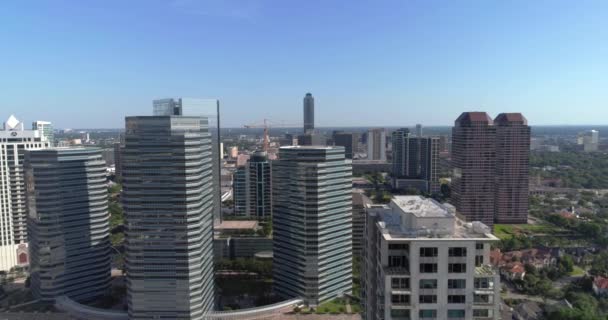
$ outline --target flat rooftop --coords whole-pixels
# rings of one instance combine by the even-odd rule
[[[252,220],[225,220],[215,227],[216,230],[247,230],[254,229],[258,227],[258,221]]]
[[[435,200],[430,198],[425,198],[421,196],[394,196],[392,201],[402,210],[405,212],[410,213],[419,218],[450,218],[454,216],[447,208]]]

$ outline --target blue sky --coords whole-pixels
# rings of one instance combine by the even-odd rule
[[[532,125],[557,124],[608,124],[608,1],[526,1],[342,0],[178,0],[30,1],[9,0],[0,2],[0,118],[6,118],[11,113],[28,122],[37,119],[53,121],[57,127],[124,127],[124,116],[151,114],[151,99],[182,96],[221,99],[225,126],[239,126],[268,118],[278,122],[298,124],[302,122],[302,98],[309,90],[316,97],[316,126],[363,126],[450,125],[462,111],[483,110],[494,116],[500,112],[523,112]]]

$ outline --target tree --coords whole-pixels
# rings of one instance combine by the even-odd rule
[[[559,268],[560,273],[569,273],[573,271],[574,269],[574,262],[571,256],[567,255],[565,255],[559,259],[558,270]]]

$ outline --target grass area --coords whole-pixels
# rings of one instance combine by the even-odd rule
[[[316,308],[310,308],[306,307],[301,309],[295,312],[305,314],[315,313],[318,314],[347,314],[347,304],[349,303],[346,299],[340,298],[336,298],[336,299],[326,302],[320,305]],[[351,312],[353,314],[361,312],[361,306],[356,302],[350,300]]]
[[[521,236],[530,235],[552,235],[556,233],[564,232],[565,230],[561,228],[551,224],[542,223],[544,224],[494,224],[494,235],[501,239],[508,239],[512,236],[523,235]]]
[[[334,299],[334,300],[324,303],[318,306],[317,311],[319,313],[345,313],[346,311],[346,305],[344,300],[342,299]]]
[[[573,271],[571,272],[570,273],[571,276],[581,276],[585,275],[585,270],[575,265],[574,267],[573,265]]]

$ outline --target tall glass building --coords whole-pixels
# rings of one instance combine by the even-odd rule
[[[126,251],[128,312],[130,319],[203,319],[205,314],[214,308],[214,274],[212,238],[214,196],[211,142],[207,119],[202,117],[172,116],[126,117],[125,147],[123,154],[123,204],[126,221]]]
[[[220,146],[221,142],[220,131],[220,105],[219,100],[215,99],[185,98],[167,98],[153,101],[153,115],[158,116],[168,116],[172,115],[204,117],[208,120],[207,125],[211,138],[212,143],[211,145],[214,156],[213,166],[214,196],[214,200],[218,205],[214,206],[214,220],[215,224],[219,224],[222,220],[221,215],[221,190],[220,186],[221,174],[221,150]]]
[[[266,152],[260,151],[254,153],[245,166],[238,167],[234,175],[234,193],[235,215],[243,215],[260,220],[270,219],[272,215],[271,198],[271,174],[270,163]]]
[[[93,301],[110,292],[111,278],[111,262],[109,232],[109,220],[106,183],[106,169],[101,150],[97,148],[56,148],[25,152],[25,172],[27,193],[29,248],[31,256],[30,268],[31,278],[31,289],[35,298],[50,301],[60,296],[66,296],[76,301]]]
[[[311,147],[295,146],[279,148],[279,160],[273,162],[272,169],[273,193],[273,248],[274,254],[273,269],[274,291],[283,298],[300,297],[313,306],[352,291],[352,197],[351,193],[352,181],[352,161],[345,159],[344,147]]]
[[[314,98],[311,93],[307,93],[303,99],[303,111],[304,125],[303,129],[305,134],[310,133],[314,131],[315,124],[314,119]]]

